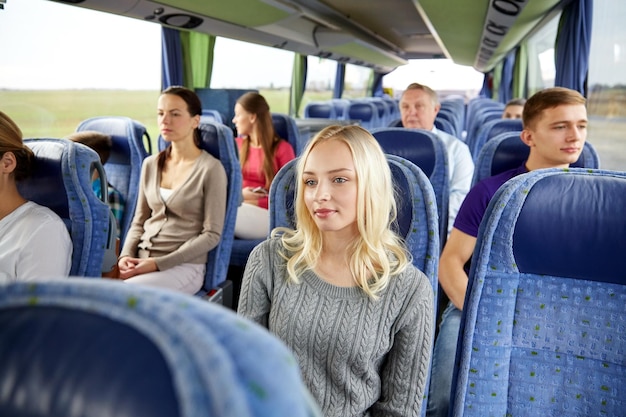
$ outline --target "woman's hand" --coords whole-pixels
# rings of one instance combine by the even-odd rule
[[[125,279],[130,278],[137,275],[158,271],[158,267],[154,258],[136,258],[125,256],[118,261],[118,265],[120,273],[120,278]]]
[[[258,205],[258,201],[259,199],[267,196],[267,190],[263,189],[259,187],[254,188],[252,187],[244,187],[242,191],[243,197],[244,202],[249,204]]]

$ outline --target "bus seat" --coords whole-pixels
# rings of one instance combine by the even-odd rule
[[[391,121],[391,117],[388,106],[385,103],[381,97],[369,97],[365,100],[372,102],[376,107],[378,111],[379,127],[387,126],[387,124]]]
[[[330,101],[335,109],[336,118],[340,120],[345,120],[345,111],[348,106],[351,100],[339,98],[334,98],[330,100]]]
[[[447,107],[441,107],[436,116],[436,120],[445,120],[449,122],[453,126],[454,132],[452,135],[458,138],[462,138],[463,126],[463,113],[455,113],[455,109]]]
[[[438,217],[436,208],[436,198],[430,181],[420,168],[408,160],[395,155],[388,154],[387,158],[390,166],[396,195],[398,213],[396,224],[398,234],[404,238],[407,247],[413,258],[413,264],[424,273],[429,279],[434,292],[435,310],[437,311],[437,302],[438,280],[437,276],[440,245],[438,230]],[[287,163],[277,174],[270,188],[270,229],[277,227],[287,227],[295,230],[295,215],[296,169],[298,158]],[[425,416],[428,391],[427,382],[422,409],[422,416]]]
[[[116,188],[123,197],[125,205],[120,229],[120,247],[122,246],[134,215],[139,187],[142,161],[151,153],[151,143],[145,127],[140,123],[127,117],[119,116],[101,116],[87,119],[81,122],[76,129],[76,132],[90,130],[97,131],[111,136],[113,144],[109,159],[104,165],[108,182]],[[147,140],[143,141],[145,136]]]
[[[479,153],[475,163],[475,168],[472,181],[472,186],[483,179],[520,166],[528,157],[530,150],[528,146],[521,141],[519,132],[504,132],[486,142]],[[569,166],[574,167],[578,167],[596,169],[600,168],[600,163],[598,153],[590,142],[586,141],[579,159],[574,163]]]
[[[0,295],[0,383],[3,388],[0,397],[0,416],[63,416],[106,417],[121,416],[188,417],[213,416],[245,417],[283,415],[300,417],[320,415],[301,379],[296,360],[282,342],[264,329],[226,309],[187,295],[159,288],[124,284],[116,281],[77,278],[69,280],[2,285]]]
[[[626,265],[626,223],[623,213],[626,202],[626,173],[575,168],[537,170],[511,179],[499,189],[489,205],[479,231],[476,247],[472,260],[459,337],[452,391],[451,415],[458,417],[493,415],[508,416],[556,416],[623,415],[626,404]]]
[[[337,117],[334,106],[329,102],[314,101],[306,104],[304,111],[304,118],[317,118],[332,119],[336,119]]]
[[[300,138],[298,127],[294,118],[286,114],[278,113],[272,113],[272,118],[274,129],[277,135],[291,144],[296,155],[300,154],[306,145]]]
[[[445,242],[447,238],[448,209],[449,193],[449,182],[448,155],[443,141],[433,133],[425,130],[417,129],[393,128],[380,128],[372,130],[372,134],[386,153],[403,157],[418,166],[429,179],[436,197],[439,227],[440,242]]]
[[[439,116],[438,115],[435,119],[434,124],[437,129],[453,136],[460,139],[460,137],[451,121]]]
[[[504,132],[520,132],[523,130],[522,119],[508,119],[496,118],[498,119],[491,120],[480,126],[476,135],[468,145],[470,147],[470,151],[474,160],[476,160],[481,149],[487,141]]]
[[[199,124],[202,141],[200,147],[216,158],[220,160],[226,172],[228,182],[225,221],[220,240],[217,246],[210,251],[208,256],[204,286],[197,295],[206,295],[210,296],[215,292],[219,292],[226,279],[233,242],[237,210],[241,202],[242,177],[232,130],[224,124],[213,122]],[[159,135],[158,144],[159,150],[165,149],[169,144]],[[226,305],[232,301],[227,298],[223,298]]]
[[[382,127],[379,116],[379,111],[375,104],[370,101],[360,100],[358,101],[351,101],[345,112],[345,116],[346,120],[358,120],[361,126],[366,129],[370,130],[378,127]]]
[[[201,119],[201,123],[208,122],[224,123],[223,122],[223,118],[221,114],[218,110],[212,109],[202,109]]]
[[[25,139],[25,144],[31,148],[35,156],[33,171],[30,177],[18,183],[18,188],[23,197],[53,210],[66,223],[73,245],[73,251],[70,275],[75,276],[101,277],[102,272],[110,270],[115,265],[105,265],[105,251],[115,252],[115,239],[110,239],[114,231],[115,223],[107,203],[98,198],[92,190],[92,168],[96,169],[101,173],[100,178],[106,178],[98,154],[86,146],[64,139],[43,139]],[[106,190],[106,183],[101,189]],[[113,255],[114,263],[118,260]]]

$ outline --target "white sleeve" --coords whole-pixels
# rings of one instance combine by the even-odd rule
[[[49,218],[45,218],[30,235],[24,237],[25,240],[19,262],[17,264],[17,277],[19,281],[32,281],[65,278],[69,275],[71,266],[72,252],[72,244],[66,227],[60,219]]]

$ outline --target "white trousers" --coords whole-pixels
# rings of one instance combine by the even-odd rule
[[[123,282],[165,288],[193,295],[201,289],[204,282],[206,264],[199,264],[185,263],[173,267],[163,271],[159,271],[138,275],[127,279]]]
[[[238,209],[234,235],[238,238],[243,239],[263,239],[268,237],[269,233],[269,211],[258,206],[246,203],[242,203]]]

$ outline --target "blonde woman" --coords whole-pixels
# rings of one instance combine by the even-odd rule
[[[27,200],[21,195],[16,184],[29,175],[32,161],[34,157],[32,151],[23,143],[22,132],[14,121],[4,113],[0,111],[0,283],[67,277],[71,269],[72,244],[66,227],[61,219],[50,209]]]
[[[309,144],[298,162],[296,208],[297,230],[277,229],[271,238],[260,245],[251,253],[245,271],[238,312],[266,327],[284,341],[294,352],[307,385],[320,405],[325,416],[419,416],[429,365],[433,331],[433,290],[426,276],[413,266],[403,243],[390,227],[396,212],[391,175],[387,160],[375,139],[365,130],[357,126],[331,126],[320,132]]]

